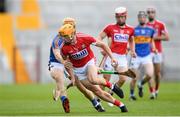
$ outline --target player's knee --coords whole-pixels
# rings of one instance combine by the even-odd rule
[[[63,75],[59,73],[53,73],[55,74],[51,74],[52,78],[57,82],[61,82],[63,78]]]
[[[82,93],[86,95],[88,92],[88,90],[84,87],[80,86],[80,88],[78,85],[77,87]]]
[[[97,85],[97,82],[94,80],[89,81],[94,85]]]
[[[63,81],[61,77],[56,77],[55,79],[56,83],[62,85],[63,83]]]
[[[103,95],[103,92],[100,90],[95,90],[94,93],[99,97]]]
[[[97,83],[97,81],[92,77],[90,77],[89,80],[90,83],[94,85],[98,84]]]

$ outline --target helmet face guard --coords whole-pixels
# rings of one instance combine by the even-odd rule
[[[139,17],[147,17],[147,15],[145,11],[139,11],[138,16]]]
[[[69,40],[73,40],[74,35],[73,34],[71,35],[65,35],[61,36],[64,37],[64,38]]]
[[[125,16],[126,17],[127,16],[127,12],[122,12],[124,13],[115,13],[115,16],[118,17]]]
[[[143,26],[144,25],[146,24],[147,15],[145,11],[139,11],[137,16],[138,18],[139,25]]]

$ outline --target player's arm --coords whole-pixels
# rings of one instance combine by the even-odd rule
[[[111,59],[111,60],[114,65],[112,66],[116,66],[117,64],[117,62],[112,55],[112,53],[110,49],[104,42],[97,39],[95,43],[91,43],[94,45],[101,48]]]
[[[108,35],[103,31],[98,35],[98,38],[97,39],[101,41]],[[101,54],[104,56],[106,56],[106,53],[102,50],[101,49]]]
[[[155,33],[156,35],[155,30],[153,30],[153,33],[151,37],[151,46],[152,50],[154,53],[158,53],[158,49],[157,51],[154,40],[156,39],[154,39],[155,37]]]
[[[106,32],[103,31],[99,34],[97,39],[101,41],[105,38],[107,37],[107,36]],[[112,40],[109,36],[108,41],[108,45],[110,48],[110,46],[112,42]],[[101,54],[104,56],[106,56],[106,51],[105,53],[102,49]]]
[[[103,30],[98,36],[97,40],[98,39],[99,40],[103,40],[107,35]]]
[[[64,60],[64,65],[66,70],[70,76],[71,77],[69,77],[73,85],[75,84],[75,76],[74,76],[72,63],[69,61],[69,57],[66,55],[62,55],[62,57]]]
[[[59,62],[63,64],[64,61],[60,53],[60,49],[59,40],[59,35],[57,35],[54,39],[51,46],[52,48],[53,53],[55,57]],[[61,42],[61,44],[62,44],[62,43]]]
[[[129,50],[132,57],[136,57],[135,48],[134,36],[131,36],[129,40],[128,39],[129,43]]]
[[[156,40],[169,41],[169,34],[166,32],[163,33],[159,36],[154,37],[155,41]]]
[[[65,68],[68,73],[70,77],[69,77],[73,85],[75,84],[75,77],[73,71],[73,69],[71,69]]]
[[[55,56],[56,59],[64,65],[66,70],[69,74],[71,79],[70,79],[73,85],[74,85],[75,81],[74,74],[73,75],[72,65],[67,59],[67,57],[66,57],[62,55],[61,56],[60,49],[58,48],[53,48],[53,52]]]
[[[110,49],[104,42],[97,39],[95,43],[92,44],[94,45],[101,48],[104,52],[105,51],[106,54],[112,59],[113,58],[112,53]]]
[[[98,36],[98,38],[97,39],[101,41],[102,40],[106,37],[107,37],[107,36],[106,32],[102,31]],[[108,38],[108,46],[110,46],[112,42],[112,40],[109,36]]]
[[[64,64],[64,60],[60,53],[60,49],[58,48],[53,48],[53,52],[55,56],[55,57],[60,63]]]
[[[151,39],[151,42],[152,50],[154,53],[158,53],[158,49],[157,51],[155,44],[154,39]]]
[[[154,37],[154,40],[169,41],[169,35],[165,25],[164,23],[161,28],[161,35],[160,36],[158,35]]]

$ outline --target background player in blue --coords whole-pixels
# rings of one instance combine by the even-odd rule
[[[156,51],[154,43],[153,37],[155,33],[154,29],[150,27],[147,26],[146,23],[147,16],[145,11],[139,11],[138,16],[139,25],[136,27],[135,28],[134,38],[135,44],[135,51],[137,55],[136,58],[131,58],[130,68],[136,72],[136,74],[138,74],[139,71],[141,66],[144,68],[145,75],[144,75],[143,79],[139,81],[138,86],[139,92],[139,96],[142,97],[143,95],[143,87],[141,87],[153,77],[153,74],[154,70],[153,66],[151,54],[151,45],[154,52],[156,52]],[[134,94],[135,84],[137,79],[139,78],[138,75],[137,75],[136,79],[132,79],[131,83],[130,84],[130,99],[132,100],[136,100],[136,98]],[[155,97],[155,93],[153,92],[155,91],[151,92],[151,98],[154,99]]]
[[[56,84],[56,88],[53,93],[53,97],[56,102],[60,96],[60,98],[62,102],[62,104],[64,108],[65,112],[70,112],[69,101],[67,97],[66,91],[64,85],[64,75],[65,68],[67,68],[68,68],[72,67],[70,63],[68,61],[64,61],[62,57],[60,52],[62,47],[64,43],[63,39],[57,34],[53,40],[53,41],[50,48],[49,66],[49,70],[52,78],[55,80]],[[86,97],[90,100],[95,108],[98,112],[104,112],[104,110],[100,103],[97,100],[92,92],[88,90],[77,80],[75,82],[77,87],[85,96]],[[75,27],[75,20],[71,18],[65,18],[63,21],[63,25],[68,23],[74,25],[74,29]],[[74,79],[72,79],[72,82],[74,82]],[[64,69],[64,65],[65,67]]]

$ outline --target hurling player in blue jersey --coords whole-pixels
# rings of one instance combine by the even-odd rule
[[[154,43],[153,37],[155,33],[154,29],[146,25],[146,18],[147,20],[146,12],[144,11],[139,11],[138,16],[139,25],[136,27],[135,28],[134,35],[135,47],[135,51],[137,55],[135,58],[131,58],[130,68],[136,72],[138,74],[140,67],[144,67],[144,73],[145,71],[143,79],[139,81],[138,86],[139,92],[139,96],[142,97],[143,95],[143,85],[150,80],[153,76],[154,69],[153,66],[151,54],[151,46],[154,52],[156,52],[156,49]],[[135,84],[136,84],[136,80],[138,80],[138,77],[135,78],[137,79],[132,79],[131,83],[130,84],[130,100],[136,100],[136,98],[134,94]],[[153,91],[151,94],[151,98],[154,98],[155,94]]]
[[[67,62],[63,60],[63,59],[60,54],[60,50],[64,42],[60,36],[58,35],[57,34],[55,38],[54,38],[50,48],[49,66],[49,69],[51,77],[55,80],[56,84],[56,90],[55,88],[53,97],[55,101],[57,101],[59,97],[60,97],[60,98],[62,102],[63,107],[66,113],[69,113],[70,111],[69,105],[69,101],[67,97],[66,91],[64,85],[64,64],[67,64]],[[73,80],[72,78],[72,82],[75,82],[74,78]]]
[[[53,97],[56,102],[59,98],[60,96],[60,99],[62,102],[63,107],[66,113],[68,113],[70,112],[69,101],[67,97],[66,91],[64,85],[64,74],[65,68],[69,68],[72,67],[70,63],[68,61],[64,61],[62,57],[60,52],[62,47],[64,43],[63,39],[61,38],[59,34],[57,34],[53,40],[53,41],[50,48],[49,66],[49,70],[52,78],[55,80],[56,84],[56,88],[53,93]],[[77,80],[71,79],[74,84],[74,81],[77,87],[84,95],[84,96],[90,100],[95,108],[98,112],[103,112],[105,111],[103,107],[101,105],[97,100],[93,93],[87,89]],[[72,18],[65,18],[63,21],[63,25],[66,24],[70,24],[74,26],[75,29],[75,20]],[[65,69],[67,70],[69,69]]]

